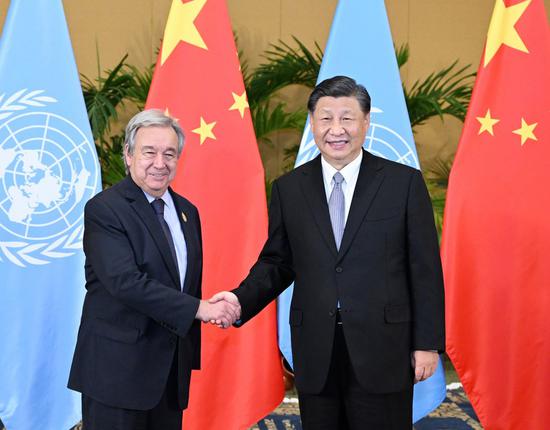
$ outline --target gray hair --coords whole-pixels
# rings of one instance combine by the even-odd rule
[[[140,112],[133,117],[129,122],[126,128],[125,140],[124,142],[129,154],[133,155],[135,147],[135,137],[138,130],[145,127],[172,127],[176,134],[178,139],[178,144],[177,155],[180,156],[183,148],[185,137],[183,130],[175,118],[170,117],[160,110],[158,109],[149,109]]]

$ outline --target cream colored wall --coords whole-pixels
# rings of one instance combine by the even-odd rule
[[[409,63],[402,71],[403,79],[408,84],[448,65],[457,58],[463,64],[473,64],[473,71],[477,68],[495,0],[385,0],[395,44],[409,43],[411,53]],[[129,54],[128,62],[139,66],[153,62],[172,0],[65,0],[64,4],[78,66],[81,73],[91,77],[97,75],[96,44],[99,50],[102,69],[113,67],[125,53]],[[263,61],[260,55],[270,44],[280,39],[289,43],[293,34],[311,48],[316,40],[324,49],[337,0],[227,0],[233,27],[237,31],[241,46],[252,67]],[[421,159],[425,162],[439,153],[453,153],[459,138],[461,124],[457,121],[436,119],[419,128],[416,139]],[[282,152],[278,149],[261,148],[269,176],[275,175],[282,165]],[[290,89],[284,96],[288,101],[305,96],[302,89]],[[0,24],[3,24],[9,0],[0,0]],[[297,138],[284,133],[279,140],[287,141]],[[550,0],[544,0],[546,11],[550,15]]]

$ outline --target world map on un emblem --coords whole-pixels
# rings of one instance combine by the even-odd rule
[[[80,248],[84,206],[87,200],[95,194],[99,179],[99,172],[96,164],[95,149],[86,136],[76,125],[63,117],[49,112],[31,112],[12,117],[0,124],[0,260],[7,260],[19,265],[48,263],[52,259],[72,255],[75,249]]]
[[[381,114],[384,112],[374,106],[371,110],[372,120],[365,139],[364,149],[375,155],[419,169],[419,162],[413,142],[409,142],[394,130],[380,122],[378,122],[376,114]],[[308,121],[302,140],[296,162],[296,166],[301,165],[314,158],[319,152],[312,136],[310,126]]]

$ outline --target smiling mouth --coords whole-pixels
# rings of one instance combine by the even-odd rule
[[[331,148],[336,149],[340,149],[344,147],[349,142],[346,140],[331,140],[333,141],[328,141],[326,142]]]
[[[150,173],[149,176],[151,176],[156,179],[161,179],[167,176],[167,174],[165,173]]]

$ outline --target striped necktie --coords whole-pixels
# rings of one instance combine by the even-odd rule
[[[168,225],[164,217],[164,208],[165,204],[162,199],[156,199],[151,202],[151,205],[153,208],[168,242],[170,250],[177,269],[178,267],[177,256],[173,239]]]
[[[333,177],[334,184],[329,200],[329,211],[335,240],[337,249],[339,250],[345,226],[345,211],[344,196],[342,188],[342,183],[344,179],[343,175],[339,172],[336,172]]]

